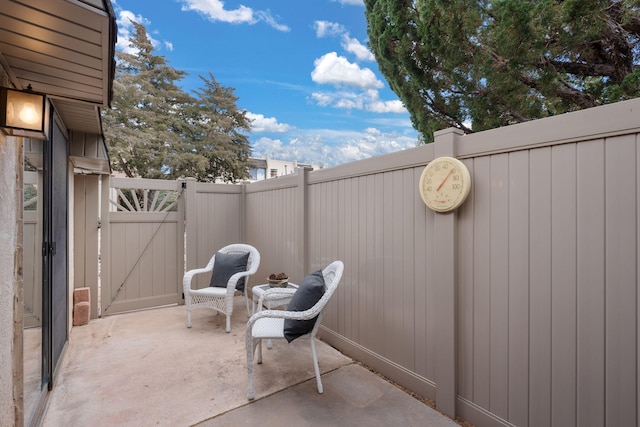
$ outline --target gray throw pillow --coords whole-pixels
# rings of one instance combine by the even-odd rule
[[[299,287],[293,295],[287,307],[287,311],[304,311],[313,307],[322,297],[325,291],[324,287],[325,283],[322,271],[316,271],[305,277]],[[297,320],[285,319],[284,324],[284,336],[289,343],[297,338],[310,332],[313,328],[317,319],[317,315],[315,318],[307,320]]]
[[[227,287],[227,284],[231,276],[236,273],[246,271],[249,256],[249,252],[240,254],[234,253],[225,253],[217,252],[215,258],[213,270],[210,286],[215,287]],[[245,287],[245,277],[241,277],[236,284],[236,289],[243,292]]]

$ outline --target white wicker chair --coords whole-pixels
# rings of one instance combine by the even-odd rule
[[[252,315],[246,326],[246,342],[248,377],[248,399],[252,401],[255,397],[253,371],[253,362],[254,354],[257,348],[257,363],[262,363],[262,349],[261,340],[266,339],[284,339],[284,319],[306,320],[318,317],[311,332],[301,337],[310,339],[315,374],[318,392],[322,394],[323,390],[319,369],[315,344],[315,338],[323,316],[326,305],[334,293],[342,277],[344,266],[343,261],[334,261],[322,271],[325,283],[325,292],[319,301],[310,309],[303,311],[269,310],[260,311]],[[282,298],[284,294],[292,295],[296,290],[290,289],[273,288],[268,290],[261,296],[258,307],[263,307],[264,300],[271,297]]]
[[[215,253],[211,258],[206,267],[188,271],[184,274],[183,281],[183,287],[185,302],[187,313],[187,327],[191,328],[192,324],[191,312],[195,309],[208,308],[217,311],[226,315],[226,333],[230,332],[231,326],[231,317],[233,310],[233,302],[235,294],[240,291],[236,290],[236,284],[241,277],[245,277],[245,283],[244,294],[248,314],[251,314],[247,292],[249,288],[249,276],[257,272],[260,262],[260,255],[257,249],[252,246],[244,244],[232,244],[222,248],[218,252],[227,254],[232,253],[249,253],[246,271],[233,274],[228,281],[226,288],[222,287],[213,287],[209,286],[201,289],[191,289],[192,278],[197,274],[212,273],[215,261]]]

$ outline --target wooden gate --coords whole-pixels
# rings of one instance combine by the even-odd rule
[[[181,181],[116,178],[110,178],[108,223],[103,231],[102,238],[108,239],[108,243],[102,246],[108,251],[108,263],[102,267],[108,269],[103,276],[101,291],[101,315],[107,315],[128,311],[178,303],[182,302],[182,285],[181,280],[184,270],[184,189]]]

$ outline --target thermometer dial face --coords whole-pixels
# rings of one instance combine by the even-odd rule
[[[471,185],[470,173],[464,163],[452,157],[440,157],[435,159],[426,166],[421,175],[419,183],[419,192],[425,204],[431,209],[437,212],[448,212],[453,210],[460,206],[466,199],[470,191]]]

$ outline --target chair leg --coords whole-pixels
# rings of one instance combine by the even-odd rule
[[[229,333],[231,329],[231,315],[227,314],[226,317],[226,333]]]
[[[313,358],[314,368],[316,379],[318,392],[321,394],[323,393],[323,388],[319,369],[317,356],[315,344],[315,339],[311,337],[311,346]]]
[[[257,362],[258,364],[262,364],[262,339],[257,339],[256,342],[255,347],[256,345],[258,355]]]
[[[253,368],[253,356],[255,349],[255,344],[251,336],[247,333],[246,338],[247,364],[248,374],[248,389],[247,396],[249,400],[253,400],[255,397],[254,387]]]
[[[190,328],[192,327],[191,308],[191,305],[189,300],[186,304],[187,316],[187,327]],[[188,296],[187,298],[189,298]]]
[[[244,292],[246,307],[248,315],[249,318],[252,314],[252,309],[250,309],[249,301],[248,292],[247,288],[245,288]],[[253,305],[253,304],[254,303],[250,304]]]

